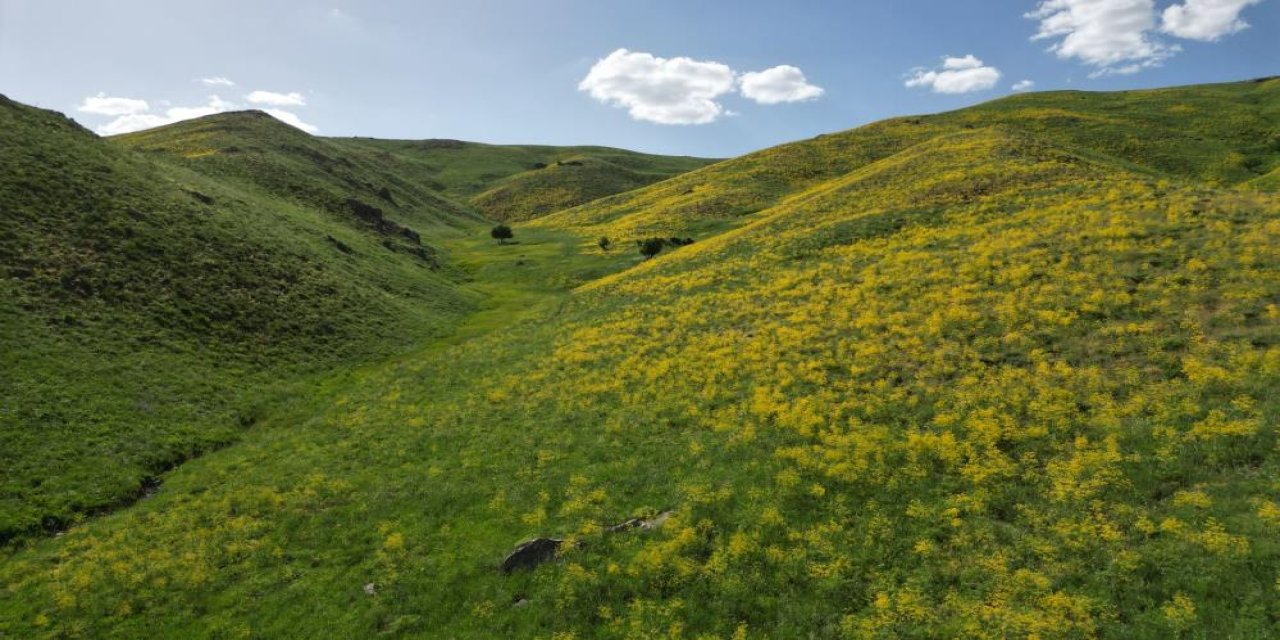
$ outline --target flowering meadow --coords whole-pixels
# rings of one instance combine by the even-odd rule
[[[1277,128],[1278,80],[1265,83],[1105,99],[1056,115],[1042,110],[1054,94],[1020,97],[953,114],[890,121],[733,160],[514,227],[519,246],[456,238],[445,246],[498,303],[468,331],[382,364],[331,376],[303,397],[281,399],[240,443],[182,465],[150,500],[16,550],[0,560],[0,637],[188,637],[891,638],[1267,638],[1280,631],[1280,197],[1252,181],[1280,162],[1262,159],[1269,138],[1215,139],[1184,163],[1194,124]],[[497,568],[516,543],[538,536],[565,540],[553,562],[506,576]],[[694,235],[696,242],[641,261],[632,241],[648,235]],[[1149,127],[1127,147],[1123,129],[1090,129],[1104,113]],[[610,525],[668,512],[662,526],[609,532]],[[1214,101],[1228,103],[1212,123],[1203,112]],[[621,248],[605,253],[595,243],[603,234]]]

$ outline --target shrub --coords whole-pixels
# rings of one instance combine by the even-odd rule
[[[654,257],[662,251],[665,241],[661,238],[651,238],[639,242],[640,253],[647,259]]]
[[[505,244],[507,240],[513,238],[514,235],[512,229],[508,226],[504,224],[499,224],[491,229],[491,237],[492,237],[498,240],[499,244]]]

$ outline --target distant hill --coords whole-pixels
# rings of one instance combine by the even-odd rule
[[[491,219],[507,221],[521,221],[656,182],[716,162],[711,159],[654,155],[604,147],[580,146],[494,145],[448,140],[403,141],[362,138],[330,138],[330,142],[360,156],[398,165],[396,170],[459,201],[468,202]]]

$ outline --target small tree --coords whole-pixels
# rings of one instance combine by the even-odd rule
[[[499,224],[491,229],[491,237],[498,240],[500,245],[505,244],[507,240],[513,238],[513,232],[511,228],[504,224]]]
[[[603,236],[598,239],[598,245],[602,251],[607,252],[612,244],[610,238]]]
[[[640,253],[647,259],[651,259],[662,251],[665,241],[661,238],[651,238],[642,241],[640,244]]]

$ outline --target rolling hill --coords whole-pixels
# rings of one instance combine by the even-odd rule
[[[851,130],[765,150],[727,161],[645,188],[588,203],[538,223],[554,227],[595,227],[593,232],[620,240],[652,235],[664,236],[709,233],[741,224],[784,199],[942,134],[1005,125],[1067,148],[1148,174],[1232,186],[1258,179],[1280,165],[1280,142],[1275,124],[1280,117],[1280,79],[1268,78],[1242,83],[1111,93],[1067,91],[1015,95],[956,112],[893,119]]]
[[[656,182],[713,163],[711,159],[651,155],[604,147],[560,147],[529,145],[491,145],[451,140],[402,141],[361,138],[331,138],[330,142],[350,152],[396,165],[399,169],[450,198],[469,203],[490,218],[505,221],[521,221]]]
[[[496,245],[476,229],[434,239],[491,306],[465,317],[451,337],[337,373],[263,408],[235,444],[185,463],[162,477],[160,491],[129,508],[14,546],[0,560],[0,633],[21,637],[1270,637],[1280,616],[1280,195],[1266,189],[1280,162],[1280,79],[1116,94],[1068,92],[1016,96],[937,116],[910,116],[748,154],[514,226],[519,244]],[[555,551],[504,573],[504,560],[523,539]],[[695,235],[643,261],[630,240]],[[200,175],[183,164],[124,157],[165,176]],[[87,153],[120,153],[120,148],[84,136]],[[617,249],[596,248],[600,234],[614,238]]]
[[[0,495],[0,540],[38,530],[59,531],[76,517],[130,499],[159,472],[184,459],[234,440],[254,420],[253,407],[277,381],[391,352],[441,332],[477,303],[476,296],[458,290],[462,275],[431,240],[389,219],[367,220],[345,210],[335,214],[276,197],[240,180],[222,180],[136,155],[85,130],[62,116],[2,99],[0,103],[0,263],[3,267],[3,370],[0,463],[6,470]],[[477,217],[453,206],[403,215],[424,231]],[[295,130],[270,118],[248,115],[258,132],[290,137]]]

